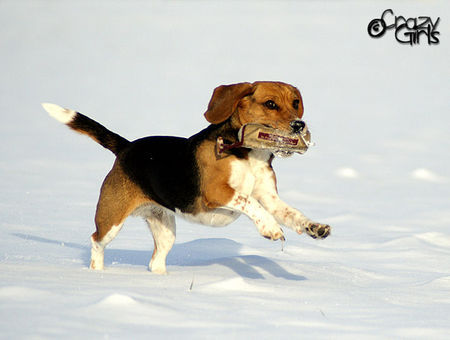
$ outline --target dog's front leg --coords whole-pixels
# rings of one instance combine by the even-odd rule
[[[259,174],[258,181],[256,182],[254,191],[252,194],[262,205],[267,211],[271,214],[282,224],[292,229],[298,233],[306,232],[309,235],[314,238],[326,238],[330,233],[332,228],[328,225],[319,223],[311,220],[296,209],[292,208],[288,204],[281,200],[277,193],[275,175],[271,167],[267,167]]]
[[[283,201],[275,194],[268,194],[260,198],[262,205],[282,224],[292,229],[298,233],[306,232],[309,235],[314,238],[325,238],[330,234],[331,228],[329,225],[319,223],[311,220],[296,209],[293,208]]]
[[[255,224],[260,234],[266,238],[273,240],[285,240],[283,233],[277,221],[257,200],[250,196],[237,192],[236,191],[233,197],[226,205],[226,207],[236,210],[248,216]]]

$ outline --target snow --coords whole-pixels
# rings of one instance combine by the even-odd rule
[[[424,168],[419,168],[413,171],[412,171],[411,175],[414,179],[426,181],[435,182],[441,182],[448,181],[448,178],[436,174],[428,169]]]
[[[338,177],[347,178],[355,178],[359,177],[359,173],[354,169],[349,167],[340,167],[342,168],[338,168],[335,173]]]
[[[450,247],[449,70],[449,3],[442,1],[374,2],[288,1],[284,2],[36,1],[0,1],[0,74],[0,155],[0,339],[150,338],[221,339],[321,338],[370,339],[396,338],[447,339],[450,333]],[[39,103],[50,102],[81,111],[129,139],[156,134],[189,136],[207,125],[203,115],[215,85],[257,80],[280,80],[297,85],[303,94],[306,120],[316,144],[304,155],[274,161],[281,197],[313,219],[332,225],[332,235],[322,242],[285,230],[287,241],[283,244],[262,239],[248,218],[242,217],[227,228],[208,228],[177,219],[177,242],[168,257],[168,276],[155,275],[146,270],[154,246],[144,221],[130,217],[119,235],[105,251],[105,271],[89,271],[90,235],[94,230],[93,219],[100,184],[113,162],[113,155],[83,136],[77,135],[48,116]],[[369,38],[366,25],[389,7],[396,15],[440,17],[440,45],[399,45],[391,31],[379,39]]]

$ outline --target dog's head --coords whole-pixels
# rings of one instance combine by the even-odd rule
[[[216,88],[209,103],[208,109],[205,114],[205,118],[212,124],[219,124],[231,118],[234,127],[239,128],[248,123],[254,123],[263,125],[291,133],[296,133],[305,132],[306,125],[301,119],[303,115],[303,106],[301,94],[298,89],[291,85],[280,82],[256,82],[252,83],[241,83],[230,85],[223,85]]]

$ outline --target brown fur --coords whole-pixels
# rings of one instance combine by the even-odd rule
[[[249,123],[259,123],[288,131],[292,130],[289,125],[292,120],[302,117],[303,113],[302,99],[299,90],[291,85],[279,82],[256,82],[252,83],[242,83],[231,85],[224,85],[215,89],[205,116],[207,120],[215,124],[220,123],[230,118],[230,126],[235,129],[239,129],[243,125]],[[215,151],[216,143],[206,141],[198,148],[197,157],[201,171],[203,199],[204,205],[210,209],[214,209],[218,207],[223,206],[231,200],[236,191],[228,185],[231,171],[230,163],[235,160],[237,156],[227,155],[230,156],[219,160]],[[279,110],[271,110],[265,107],[264,103],[269,100],[275,101],[279,106]],[[299,100],[299,108],[295,110],[292,105],[294,99]]]
[[[230,118],[230,127],[237,129],[247,123],[258,123],[290,131],[290,122],[297,118],[301,118],[303,114],[303,106],[300,91],[291,85],[279,82],[255,82],[254,84],[242,83],[231,85],[222,85],[215,89],[205,116],[207,120],[213,123],[220,123]],[[93,235],[94,241],[101,241],[111,228],[120,224],[136,209],[141,205],[152,202],[135,183],[130,180],[122,171],[117,161],[103,183],[95,219],[97,230]],[[235,193],[234,189],[230,187],[229,182],[231,171],[231,163],[238,157],[229,154],[224,157],[217,157],[216,141],[206,140],[198,146],[197,159],[200,171],[202,196],[195,203],[194,213],[209,211],[225,205],[231,200]],[[274,100],[279,106],[279,110],[270,110],[263,105],[268,100]],[[291,106],[294,99],[299,100],[299,107],[297,111]]]
[[[221,206],[223,206],[231,200],[234,194],[234,190],[229,186],[228,182],[231,171],[231,162],[236,159],[236,156],[217,158],[215,151],[216,143],[211,141],[206,141],[198,148],[197,155],[197,160],[200,168],[201,184],[201,190],[202,194],[201,201],[201,210],[212,210]]]
[[[284,225],[299,233],[305,232],[314,238],[326,238],[331,232],[330,226],[314,222],[281,200],[277,193],[275,173],[272,168],[273,155],[270,150],[251,150],[242,146],[239,131],[243,125],[251,123],[292,133],[302,133],[309,142],[310,136],[305,123],[301,119],[304,111],[301,94],[296,87],[280,82],[255,82],[219,86],[214,91],[204,116],[212,125],[189,138],[163,137],[147,137],[131,142],[83,114],[48,103],[42,105],[51,115],[74,130],[87,135],[119,157],[103,182],[95,216],[96,231],[92,234],[91,263],[90,267],[94,269],[104,269],[104,249],[118,233],[126,218],[131,214],[140,215],[146,219],[154,239],[154,250],[149,268],[156,273],[166,274],[166,258],[175,241],[176,234],[175,213],[179,213],[188,218],[201,223],[217,226],[226,226],[242,214],[252,219],[261,235],[272,240],[285,240],[280,224]]]
[[[116,161],[112,169],[106,177],[102,185],[100,196],[97,206],[95,221],[97,230],[92,236],[95,241],[100,242],[103,238],[113,226],[119,226],[135,209],[144,204],[153,203],[142,191],[139,187],[126,176],[120,166],[119,162]]]
[[[218,87],[214,90],[212,98],[208,106],[208,110],[205,114],[205,118],[212,124],[217,124],[224,121],[234,113],[238,104],[240,99],[247,95],[251,94],[253,90],[253,85],[249,83],[237,83],[239,84],[227,85],[223,85]]]
[[[222,122],[231,117],[233,127],[238,128],[247,123],[257,123],[270,126],[274,128],[290,131],[290,122],[295,119],[303,116],[304,109],[301,96],[299,90],[291,85],[280,82],[256,82],[252,84],[243,83],[218,87],[214,92],[204,117],[210,122],[216,124]],[[279,105],[279,110],[271,110],[265,107],[264,103],[269,100],[273,100]],[[292,105],[294,100],[299,100],[299,105],[298,109],[294,109]]]
[[[284,239],[282,231],[273,227],[269,220],[276,224],[273,214],[289,222],[297,232],[302,233],[301,221],[308,220],[302,214],[285,204],[281,204],[276,194],[276,178],[274,173],[269,177],[259,179],[260,183],[268,183],[274,190],[254,192],[253,198],[239,192],[231,186],[232,163],[249,159],[250,150],[242,148],[229,150],[219,155],[216,137],[234,144],[237,140],[237,132],[244,124],[251,123],[261,124],[277,129],[292,132],[291,122],[302,118],[304,110],[300,91],[291,85],[279,82],[256,82],[220,86],[215,89],[204,117],[215,126],[211,129],[206,129],[207,133],[195,135],[204,138],[196,144],[195,155],[199,181],[199,192],[188,212],[194,216],[204,212],[210,212],[222,207],[229,207],[248,214],[258,227],[263,236],[272,239]],[[102,186],[95,219],[97,231],[92,235],[93,244],[91,268],[103,267],[103,248],[115,235],[105,237],[113,226],[120,226],[129,214],[145,204],[159,205],[126,175],[117,160]],[[143,213],[152,229],[152,222],[157,222],[152,230],[155,246],[150,267],[161,273],[165,272],[165,258],[175,239],[174,223],[163,216],[155,216],[159,212],[151,210]],[[100,144],[113,150],[117,149],[129,142],[117,135],[110,133],[80,115],[80,119],[72,124],[74,129],[79,129],[93,138],[91,131],[100,136],[106,136],[104,140],[97,138]],[[330,227],[308,221],[305,231],[313,237],[326,237],[329,233]],[[251,204],[251,208],[259,205],[258,200],[265,207],[270,215],[259,215],[246,207]],[[271,171],[273,156],[268,159],[267,164]],[[277,106],[273,107],[267,101],[273,101]],[[277,207],[273,206],[271,202],[277,202]]]

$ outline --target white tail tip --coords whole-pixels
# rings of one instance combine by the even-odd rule
[[[41,103],[42,106],[49,114],[51,116],[62,123],[67,124],[71,122],[74,118],[76,116],[76,112],[72,110],[63,108],[55,104],[49,103]]]

